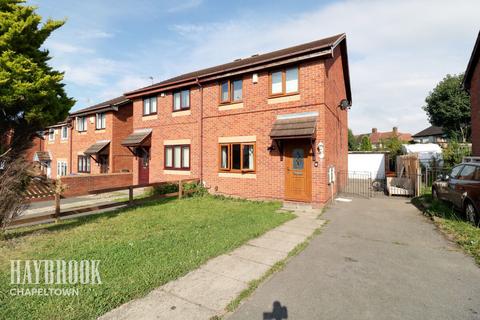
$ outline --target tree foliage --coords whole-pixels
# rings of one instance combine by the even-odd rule
[[[442,152],[443,160],[444,164],[444,168],[449,169],[455,165],[460,163],[463,161],[463,157],[468,156],[472,153],[470,149],[467,145],[460,143],[453,138],[448,144],[446,148]]]
[[[360,150],[363,151],[372,151],[372,145],[370,139],[367,135],[363,135],[360,142]]]
[[[352,130],[350,129],[348,129],[348,149],[349,151],[353,151],[358,150],[358,143],[357,139],[354,135]]]
[[[0,138],[11,135],[11,140],[8,146],[13,156],[21,154],[28,146],[36,131],[41,130],[47,126],[65,119],[74,103],[73,99],[67,97],[62,83],[63,73],[52,69],[48,64],[50,58],[48,50],[40,48],[52,32],[63,25],[64,21],[47,20],[43,24],[41,16],[35,13],[35,7],[24,5],[22,0],[0,0]],[[0,139],[4,144],[3,149],[5,149],[5,139]]]
[[[396,155],[397,156],[402,154],[402,146],[403,142],[397,137],[391,137],[382,142],[382,144],[384,147],[385,151],[388,151],[391,158],[392,159],[396,159]]]
[[[426,105],[422,107],[426,112],[431,124],[437,126],[442,127],[448,136],[454,139],[458,139],[464,142],[469,138],[471,121],[471,109],[469,96],[461,87],[461,83],[463,78],[463,74],[453,75],[448,74],[429,94],[426,99]]]

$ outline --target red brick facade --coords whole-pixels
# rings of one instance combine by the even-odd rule
[[[181,88],[190,90],[190,111],[172,112],[173,99],[171,90],[159,90],[156,94],[158,111],[156,115],[143,116],[143,99],[153,94],[129,96],[133,101],[133,129],[152,128],[149,170],[149,182],[156,182],[189,178],[200,178],[211,192],[255,199],[284,199],[285,189],[285,159],[281,157],[277,146],[273,151],[268,149],[275,145],[269,135],[277,116],[304,113],[317,114],[317,120],[315,138],[315,148],[321,142],[324,146],[324,157],[321,159],[317,151],[311,167],[312,201],[315,205],[322,205],[330,199],[330,191],[327,181],[328,168],[332,166],[338,171],[347,171],[348,142],[348,122],[347,111],[339,108],[340,101],[348,98],[345,80],[346,64],[346,46],[336,46],[331,55],[294,63],[288,66],[298,66],[299,94],[271,97],[269,93],[270,88],[269,75],[272,69],[266,68],[253,72],[246,72],[239,76],[243,81],[242,102],[225,105],[220,103],[219,82],[215,81],[198,82]],[[219,171],[219,143],[226,142],[249,142],[255,144],[255,173],[224,173]],[[190,170],[178,171],[164,169],[164,147],[169,144],[190,144]],[[138,159],[133,160],[133,181],[138,184]]]

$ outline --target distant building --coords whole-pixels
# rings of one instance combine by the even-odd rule
[[[472,146],[472,156],[480,156],[480,62],[480,31],[479,33],[464,76],[463,85],[470,95],[471,107],[471,120],[472,130],[471,134]]]
[[[442,147],[446,147],[447,142],[446,135],[441,127],[433,126],[431,126],[419,132],[412,136],[414,142],[419,143],[425,144],[426,143],[434,143],[439,145]]]
[[[376,128],[372,128],[371,133],[363,134],[356,136],[359,141],[365,136],[369,137],[371,143],[374,150],[383,149],[385,142],[389,139],[396,137],[403,143],[409,143],[412,139],[412,135],[409,133],[403,133],[399,132],[397,127],[392,127],[392,131],[384,132],[379,132]]]

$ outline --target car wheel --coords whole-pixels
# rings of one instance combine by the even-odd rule
[[[477,226],[479,221],[479,217],[477,211],[474,206],[472,202],[467,200],[465,204],[465,214],[467,221],[476,226]]]

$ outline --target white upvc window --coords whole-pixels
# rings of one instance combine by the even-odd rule
[[[155,114],[157,113],[157,96],[153,96],[153,97],[144,98],[143,103],[143,116]]]
[[[67,140],[68,138],[68,127],[66,126],[62,126],[61,129],[61,139],[63,140]]]
[[[50,130],[49,128],[48,138],[49,136],[49,141],[54,141],[55,139],[55,129],[51,128]]]
[[[59,160],[58,162],[57,160],[57,176],[66,176],[67,174],[67,162],[63,160]]]
[[[96,129],[98,130],[107,128],[106,127],[106,114],[104,113],[97,113],[96,116]]]

